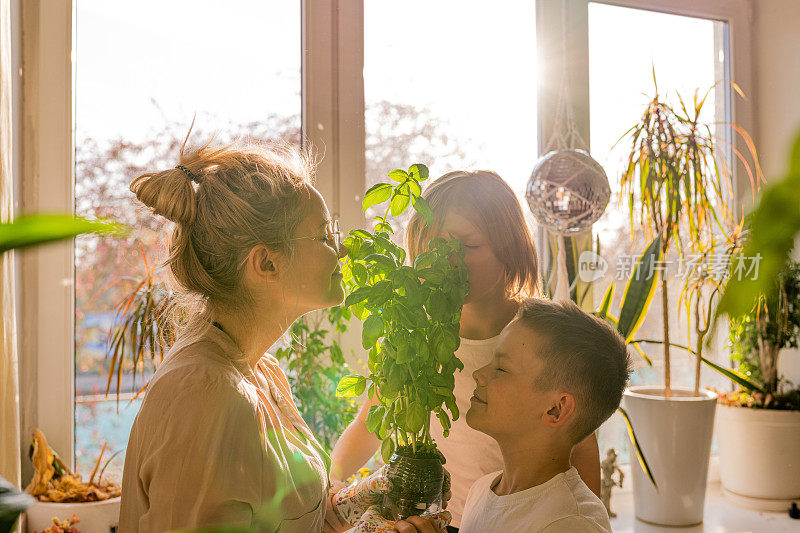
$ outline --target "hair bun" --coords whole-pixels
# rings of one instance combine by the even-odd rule
[[[172,169],[155,173],[146,173],[139,176],[131,182],[130,189],[142,203],[151,208],[154,213],[184,226],[189,226],[194,222],[197,211],[197,194],[192,184],[192,180],[184,170],[177,167]]]

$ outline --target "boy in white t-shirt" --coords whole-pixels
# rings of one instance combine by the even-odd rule
[[[595,431],[618,407],[630,373],[630,361],[624,340],[609,324],[583,311],[575,303],[528,299],[523,302],[517,317],[504,329],[492,362],[473,373],[477,384],[466,419],[470,426],[491,436],[498,442],[503,458],[504,470],[481,477],[469,490],[459,533],[518,532],[566,533],[611,532],[610,522],[604,506],[583,482],[569,460],[572,447]]]

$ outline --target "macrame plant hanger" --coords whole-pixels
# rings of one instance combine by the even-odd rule
[[[534,169],[526,196],[536,219],[556,238],[547,238],[551,253],[556,257],[555,268],[556,286],[553,296],[560,300],[570,299],[579,279],[577,274],[578,262],[573,236],[590,230],[591,226],[603,213],[610,197],[610,188],[603,168],[588,153],[588,146],[578,131],[570,98],[570,87],[567,66],[567,0],[561,0],[561,72],[557,103],[550,137],[546,145],[543,156]],[[556,217],[552,210],[555,198],[563,202],[564,195],[571,201],[580,204],[580,209],[566,209],[567,216]],[[567,266],[567,246],[572,257],[573,277],[571,283]],[[576,294],[575,299],[580,303],[581,297]],[[587,194],[587,184],[592,185]]]

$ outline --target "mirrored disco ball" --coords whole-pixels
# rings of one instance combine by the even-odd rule
[[[609,202],[611,191],[606,173],[601,166],[584,150],[570,149],[551,151],[541,158],[534,168],[526,190],[526,198],[532,212],[539,223],[557,233],[564,235],[574,234],[589,229],[601,216]]]

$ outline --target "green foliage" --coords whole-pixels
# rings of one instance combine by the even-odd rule
[[[760,381],[762,380],[758,357],[757,328],[753,317],[746,315],[738,319],[733,319],[729,321],[729,339],[730,359],[737,371],[755,380]]]
[[[468,288],[463,245],[455,239],[434,238],[429,244],[429,248],[408,265],[406,251],[391,240],[393,229],[387,219],[389,215],[400,216],[410,205],[431,224],[433,219],[430,207],[421,195],[421,182],[428,178],[428,168],[418,163],[407,170],[395,169],[388,176],[397,184],[379,183],[368,190],[363,199],[363,210],[388,201],[386,213],[381,217],[375,217],[377,224],[374,232],[354,229],[344,241],[348,251],[342,270],[349,292],[344,304],[363,322],[362,345],[369,355],[369,376],[347,376],[340,381],[337,394],[348,396],[360,394],[366,388],[370,397],[378,398],[378,404],[370,408],[366,426],[382,440],[382,455],[386,461],[398,445],[411,445],[415,450],[422,445],[433,445],[429,428],[431,413],[439,418],[447,435],[451,421],[459,416],[453,392],[455,371],[463,369],[463,364],[454,354],[460,343],[459,328],[462,307]]]
[[[0,223],[0,254],[13,249],[24,248],[70,238],[86,233],[109,234],[122,234],[125,226],[105,221],[94,221],[68,215],[54,215],[40,214],[38,215],[23,216],[12,222],[6,223]]]
[[[108,334],[106,352],[110,361],[107,379],[106,395],[110,394],[112,382],[116,374],[116,395],[119,402],[123,372],[128,367],[132,372],[132,380],[135,388],[137,371],[144,373],[145,365],[149,362],[154,369],[163,359],[167,350],[175,341],[176,333],[167,313],[173,300],[173,294],[160,277],[161,270],[148,262],[143,245],[140,243],[144,275],[141,279],[131,278],[118,278],[107,285],[92,298],[95,299],[119,281],[133,281],[133,288],[123,296],[115,306],[114,324]],[[138,397],[146,389],[146,382],[138,391],[134,397]]]
[[[354,399],[341,397],[336,383],[349,372],[341,348],[333,335],[346,331],[351,314],[347,308],[334,307],[329,309],[307,314],[296,321],[290,329],[292,340],[290,346],[276,350],[276,358],[284,363],[295,401],[299,411],[319,442],[330,452],[338,438],[357,413],[358,407]],[[362,383],[360,390],[353,390],[359,395],[365,389]]]
[[[674,244],[679,255],[684,258],[688,250],[701,253],[714,248],[715,234],[729,235],[732,215],[726,204],[733,190],[733,177],[730,164],[724,158],[725,150],[720,150],[718,142],[727,143],[726,139],[715,137],[711,132],[711,125],[699,121],[711,87],[702,97],[697,90],[691,106],[678,94],[679,106],[670,106],[660,96],[656,87],[656,94],[646,107],[640,121],[624,135],[631,143],[627,166],[621,177],[621,191],[628,199],[631,230],[642,227],[651,235],[660,237],[661,256],[666,257]],[[668,281],[663,275],[660,281],[663,325],[665,376],[665,393],[669,397],[671,387],[670,364],[670,342]],[[741,150],[732,149],[750,176],[754,191],[762,178],[754,146],[748,134],[736,125],[731,125],[745,142],[754,163],[755,176]],[[695,313],[701,313],[701,302],[697,302]],[[697,299],[701,293],[695,290],[694,295]],[[707,329],[701,329],[700,334],[705,335]]]
[[[774,294],[777,288],[773,282],[789,262],[790,251],[794,245],[796,236],[800,231],[800,134],[795,141],[791,152],[788,171],[782,179],[765,188],[757,205],[748,218],[750,234],[742,252],[743,257],[760,257],[758,276],[731,279],[716,311],[716,317],[726,314],[731,317],[741,316],[749,312],[755,300],[762,294]]]
[[[773,281],[773,287],[767,292],[757,296],[748,313],[730,320],[730,344],[732,360],[736,363],[738,371],[763,384],[766,391],[773,392],[777,391],[779,378],[776,368],[778,354],[781,348],[797,347],[800,333],[800,262],[789,261]],[[746,390],[755,390],[750,387],[742,386]]]
[[[657,271],[653,268],[663,256],[662,241],[660,233],[648,246],[638,259],[624,292],[617,329],[626,341],[630,341],[634,333],[638,330],[647,314],[656,286]]]

